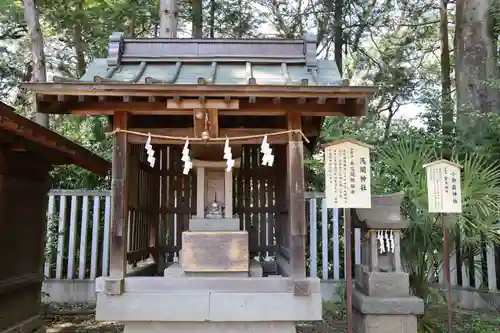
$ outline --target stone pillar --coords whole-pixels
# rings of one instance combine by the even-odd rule
[[[408,223],[401,218],[400,210],[402,195],[398,193],[384,196],[372,196],[372,209],[355,209],[355,225],[362,229],[362,255],[361,264],[356,266],[355,277],[356,284],[353,293],[353,327],[355,333],[417,333],[417,315],[424,313],[424,304],[422,300],[410,295],[409,282],[409,275],[401,271],[400,244],[400,230],[406,228]]]

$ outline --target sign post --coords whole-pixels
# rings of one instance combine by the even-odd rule
[[[450,254],[448,234],[445,225],[447,214],[452,213],[462,213],[461,184],[461,176],[460,178],[461,165],[442,159],[423,165],[426,170],[427,177],[428,199],[428,211],[431,213],[438,213],[441,222],[443,226],[443,240],[444,254],[443,267],[445,276],[447,291],[448,323],[448,331],[452,333],[452,312],[451,289],[450,266]]]
[[[351,225],[350,208],[371,208],[371,176],[370,153],[371,146],[355,140],[349,140],[347,139],[330,142],[325,147],[325,186],[326,208],[343,208],[344,217],[345,257],[346,301],[348,333],[352,333],[352,264]]]

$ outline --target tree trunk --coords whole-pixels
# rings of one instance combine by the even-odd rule
[[[335,0],[335,29],[334,33],[335,37],[335,48],[334,46],[335,60],[340,74],[342,77],[343,69],[343,62],[342,60],[343,56],[342,52],[343,52],[343,22],[343,0]]]
[[[451,141],[455,124],[454,125],[453,108],[451,102],[451,71],[450,58],[449,39],[447,7],[448,0],[441,0],[440,15],[440,28],[441,50],[441,87],[442,91],[441,102],[442,124],[442,132],[444,139],[444,146],[445,158],[449,158],[452,146]]]
[[[31,81],[34,82],[46,82],[46,69],[43,37],[40,26],[39,19],[39,13],[34,0],[24,0],[24,15],[28,30],[28,34],[30,39],[33,67],[33,73]],[[38,112],[37,107],[36,98],[34,98],[33,102],[36,113],[36,122],[45,127],[49,127],[49,121],[48,114],[43,114]]]
[[[202,30],[203,26],[202,0],[193,0],[191,1],[192,7],[192,38],[197,38],[201,39],[203,34]]]
[[[129,17],[129,22],[128,37],[132,38],[136,37],[135,33],[137,20],[137,8],[135,8],[135,9],[131,14],[130,19]]]
[[[498,78],[498,69],[494,51],[495,47],[490,28],[491,22],[489,12],[494,0],[456,0],[456,74],[457,106],[457,124],[462,136],[462,142],[477,146],[484,137],[484,120],[478,116],[498,112],[500,106],[498,90],[490,86],[492,80]]]
[[[216,0],[211,0],[210,3],[210,10],[208,26],[209,26],[209,32],[210,38],[214,38],[215,34],[215,20],[216,4]]]
[[[160,0],[160,28],[159,37],[164,38],[177,38],[177,25],[178,9],[176,0]]]
[[[77,4],[76,13],[76,20],[79,24],[75,24],[74,37],[74,45],[77,63],[77,71],[78,79],[84,75],[86,69],[85,50],[85,44],[83,40],[82,31],[83,27],[85,24],[84,0],[79,0]]]

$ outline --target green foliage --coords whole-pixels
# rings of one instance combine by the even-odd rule
[[[375,175],[381,175],[374,178],[374,190],[379,193],[389,193],[399,191],[404,194],[403,214],[410,223],[404,234],[401,244],[402,259],[405,270],[410,276],[410,286],[414,294],[424,300],[427,308],[433,304],[439,303],[441,297],[431,287],[435,272],[443,263],[443,246],[442,237],[443,231],[449,233],[451,242],[450,248],[455,248],[453,235],[462,234],[460,247],[465,263],[471,255],[477,254],[483,243],[500,244],[500,233],[497,221],[500,214],[500,167],[491,163],[481,155],[465,155],[457,157],[455,161],[463,166],[462,185],[463,214],[449,215],[445,220],[439,219],[436,215],[428,213],[426,175],[422,165],[438,158],[438,151],[434,145],[420,138],[409,137],[404,140],[392,143],[376,151],[374,167]],[[432,332],[436,322],[434,310],[428,310],[420,321],[422,332]],[[448,221],[446,228],[442,225]]]
[[[105,131],[107,124],[107,119],[103,117],[89,117],[85,118],[74,116],[65,116],[63,117],[55,117],[53,122],[55,129],[63,135],[101,156],[109,160],[111,159],[111,150],[112,144],[111,139],[105,135]],[[72,165],[65,165],[55,168],[52,174],[54,188],[77,189],[100,189],[109,188],[109,178],[102,178],[93,173],[79,167]]]
[[[469,321],[465,322],[463,326],[462,325],[456,333],[500,333],[500,318],[498,317],[495,319],[489,319],[484,316],[474,315]]]

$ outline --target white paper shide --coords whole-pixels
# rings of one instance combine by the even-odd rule
[[[354,140],[340,140],[328,144],[325,149],[325,187],[327,208],[371,208],[371,177],[370,154],[370,146]]]
[[[189,141],[187,138],[184,147],[182,151],[182,155],[181,159],[184,163],[183,172],[184,175],[188,175],[193,166],[190,156]]]
[[[426,170],[427,177],[428,199],[428,209],[430,213],[462,213],[461,187],[461,180],[460,176],[461,166],[452,162],[445,160],[439,160],[426,164],[423,166]]]
[[[151,136],[149,133],[146,141],[145,148],[148,158],[147,156],[147,160],[150,165],[150,167],[154,168],[155,162],[154,152],[153,148],[151,144]]]

